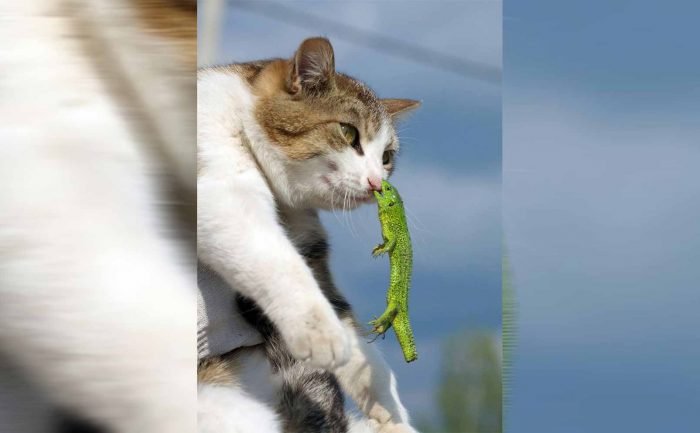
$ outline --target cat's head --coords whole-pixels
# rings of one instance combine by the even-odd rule
[[[374,200],[373,191],[381,189],[382,180],[392,173],[399,144],[394,125],[399,116],[419,106],[419,101],[407,99],[380,99],[364,84],[353,78],[335,71],[334,51],[330,43],[326,38],[312,38],[304,41],[291,59],[274,61],[267,65],[255,80],[254,85],[258,99],[254,115],[270,143],[279,150],[276,154],[281,155],[283,170],[270,177],[276,189],[285,189],[284,193],[295,205],[310,206],[327,209],[338,208],[354,208],[362,203]]]

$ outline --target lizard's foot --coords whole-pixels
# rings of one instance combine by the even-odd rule
[[[372,343],[377,340],[378,337],[385,334],[377,333],[375,331],[375,323],[379,320],[375,315],[372,321],[368,322],[368,323],[372,328],[371,333],[375,336],[369,340],[368,343]]]
[[[373,320],[369,323],[372,327],[372,332],[378,336],[385,334],[392,325],[392,323],[397,313],[396,308],[389,306],[381,316],[377,319]]]
[[[371,322],[369,323],[372,327],[372,331],[374,334],[381,335],[387,332],[387,331],[391,326],[391,321],[378,319]]]
[[[373,250],[372,251],[372,255],[373,257],[377,257],[388,252],[385,247],[386,247],[385,244],[380,244],[376,246],[375,246]]]
[[[375,316],[373,316],[373,320],[367,323],[374,329],[374,323],[379,319]],[[379,334],[375,334],[373,338],[372,339],[367,342],[369,343],[373,343],[379,336]],[[374,333],[373,330],[370,332]]]

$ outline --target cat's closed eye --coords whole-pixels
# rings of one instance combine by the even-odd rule
[[[340,123],[340,128],[342,133],[344,137],[347,141],[353,148],[359,152],[361,151],[359,140],[359,134],[357,129],[352,125],[345,123]]]

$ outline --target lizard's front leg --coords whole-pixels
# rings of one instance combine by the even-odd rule
[[[382,254],[389,253],[393,250],[396,245],[396,238],[392,233],[387,233],[383,235],[384,241],[383,243],[376,246],[372,251],[372,256],[376,257]]]

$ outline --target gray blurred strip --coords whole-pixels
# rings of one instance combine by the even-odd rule
[[[199,67],[210,65],[215,62],[216,57],[218,53],[219,39],[222,19],[222,15],[224,10],[224,0],[200,0],[198,8],[203,20],[198,24],[198,45],[197,62]]]
[[[419,46],[400,39],[369,30],[362,29],[307,13],[280,3],[260,0],[228,0],[230,5],[243,10],[289,24],[320,32],[331,34],[340,39],[391,55],[442,70],[451,72],[467,78],[479,80],[496,85],[500,85],[502,77],[502,72],[500,67],[449,55]]]

